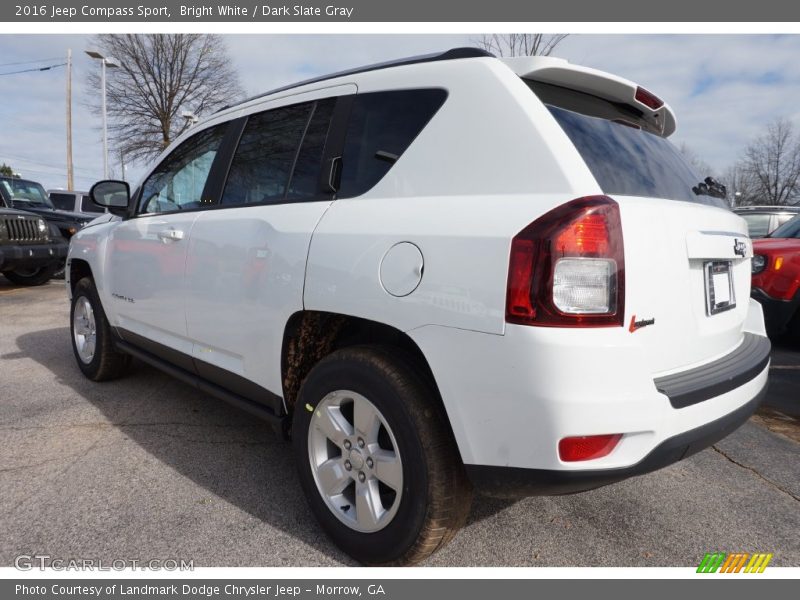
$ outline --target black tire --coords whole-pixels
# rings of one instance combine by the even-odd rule
[[[58,263],[34,269],[21,269],[14,271],[7,271],[2,274],[10,281],[15,284],[23,286],[38,286],[46,283],[53,278],[58,270]]]
[[[92,278],[86,277],[78,281],[73,292],[70,315],[70,329],[73,351],[79,368],[87,378],[96,381],[104,381],[117,378],[125,373],[131,361],[131,357],[116,350],[113,344],[112,334],[95,286]],[[75,325],[75,315],[76,307],[83,298],[87,299],[93,311],[95,326],[95,347],[92,359],[87,362],[81,358],[76,344]]]
[[[387,348],[375,346],[357,346],[336,351],[319,362],[304,380],[297,399],[292,426],[292,437],[300,481],[312,511],[334,543],[359,562],[370,565],[409,565],[423,560],[450,541],[466,521],[471,506],[472,489],[467,479],[452,435],[431,385],[420,374],[420,370],[404,355]],[[332,512],[315,483],[309,452],[309,432],[315,408],[328,394],[337,390],[347,390],[365,396],[380,412],[393,432],[402,461],[402,493],[395,516],[379,531],[362,533],[346,525]]]

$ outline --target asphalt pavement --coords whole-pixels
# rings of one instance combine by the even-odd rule
[[[11,566],[19,554],[43,554],[64,558],[145,560],[154,558],[194,560],[195,566],[305,566],[354,564],[326,539],[308,509],[295,474],[289,445],[259,421],[139,363],[123,380],[99,384],[85,380],[75,365],[69,341],[68,306],[63,282],[52,282],[40,288],[15,288],[0,276],[0,566]],[[772,552],[774,566],[800,566],[800,444],[753,419],[718,445],[661,471],[587,493],[561,497],[533,498],[512,502],[476,497],[468,524],[447,547],[424,563],[431,566],[695,566],[707,551]],[[800,381],[800,350],[783,345],[775,350],[769,404],[797,428]]]

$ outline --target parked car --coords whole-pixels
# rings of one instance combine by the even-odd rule
[[[47,192],[51,202],[56,209],[83,214],[93,218],[108,211],[102,207],[99,207],[92,202],[88,192],[54,189]]]
[[[62,236],[69,240],[79,229],[92,220],[94,216],[70,211],[58,210],[51,202],[46,191],[40,183],[25,179],[0,176],[0,197],[5,206],[35,213],[57,226]]]
[[[701,193],[721,186],[701,180],[667,139],[676,126],[672,109],[656,96],[629,80],[550,57],[499,59],[476,49],[462,49],[349,71],[283,88],[218,112],[174,141],[131,194],[127,182],[101,181],[92,188],[93,201],[113,211],[74,235],[68,262],[72,344],[77,364],[88,379],[100,381],[123,375],[131,355],[265,419],[291,436],[301,484],[314,515],[338,546],[367,564],[409,564],[424,558],[451,540],[468,516],[473,491],[508,496],[563,494],[592,489],[666,466],[714,443],[741,425],[756,408],[766,386],[770,350],[760,305],[749,297],[752,248],[745,225],[721,199]]]
[[[789,332],[793,339],[800,341],[800,216],[797,216],[785,223],[765,238],[754,241],[754,257],[752,263],[752,296],[763,305],[767,331],[775,337]]]
[[[0,205],[17,208],[43,217],[49,225],[54,225],[59,231],[61,236],[68,241],[81,228],[93,219],[97,215],[60,210],[53,205],[43,187],[40,183],[20,178],[0,177]],[[62,278],[64,271],[64,260],[53,276]]]
[[[747,221],[749,234],[751,238],[761,238],[767,236],[783,224],[790,220],[800,213],[800,206],[742,206],[733,208],[733,211]]]
[[[9,280],[18,285],[32,286],[44,284],[51,279],[67,255],[68,244],[55,227],[47,224],[44,219],[36,215],[18,210],[0,207],[0,272]]]

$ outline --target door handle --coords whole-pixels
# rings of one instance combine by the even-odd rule
[[[337,192],[340,184],[341,172],[341,156],[330,158],[326,167],[327,174],[326,179],[324,182],[325,191],[329,193],[333,193]]]
[[[158,231],[157,235],[162,241],[166,242],[175,241],[181,241],[184,237],[184,233],[182,230],[170,229]]]

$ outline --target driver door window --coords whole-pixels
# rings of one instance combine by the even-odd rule
[[[177,148],[153,171],[144,184],[140,204],[140,213],[152,214],[197,209],[211,201],[201,197],[209,174],[228,124],[224,124],[204,130],[186,141]]]

